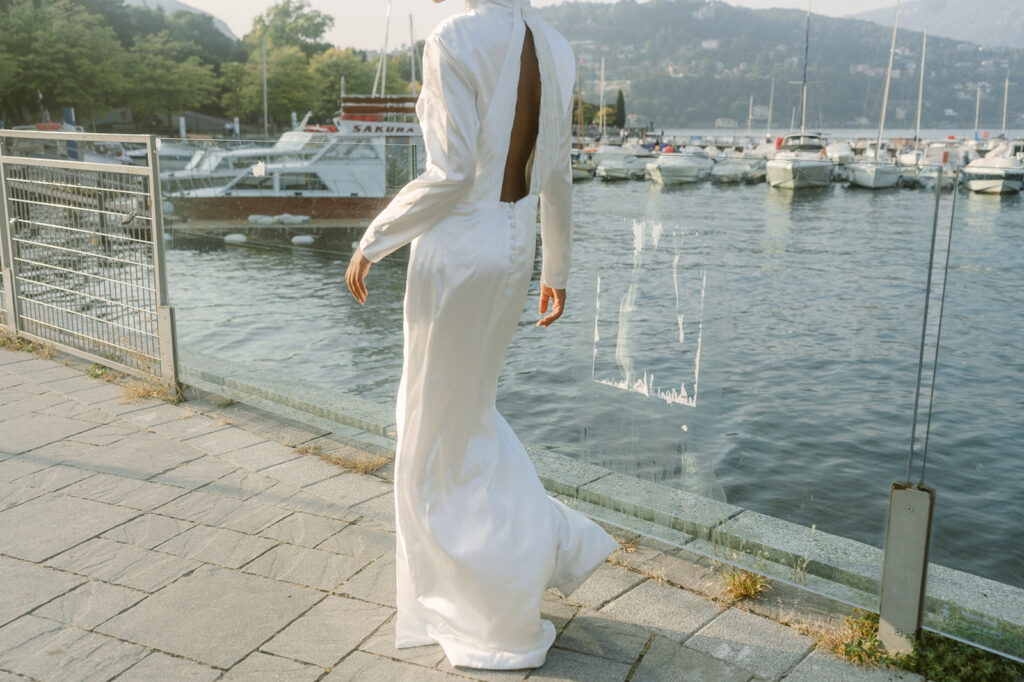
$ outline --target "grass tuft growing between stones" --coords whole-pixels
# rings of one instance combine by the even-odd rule
[[[390,461],[388,457],[381,455],[371,455],[367,453],[345,454],[326,453],[318,442],[299,446],[295,450],[301,454],[316,456],[328,463],[359,473],[370,474],[380,469]]]
[[[911,653],[906,655],[892,654],[884,649],[878,637],[879,615],[868,611],[855,609],[838,630],[818,630],[812,633],[820,644],[844,660],[871,667],[895,667],[919,674],[934,682],[972,682],[978,680],[989,682],[1018,682],[1024,679],[1024,666],[1000,656],[930,632],[922,632]]]
[[[52,359],[54,351],[52,344],[33,341],[13,334],[7,331],[4,331],[0,333],[0,348],[16,351],[30,352],[43,359]]]
[[[163,384],[159,382],[125,378],[122,382],[114,382],[120,384],[123,390],[123,403],[136,403],[143,399],[152,398],[158,399],[169,403],[176,404],[183,401],[184,397],[180,388]]]
[[[742,569],[733,568],[722,573],[722,577],[726,587],[726,591],[734,601],[756,597],[771,585],[771,580],[765,576]]]

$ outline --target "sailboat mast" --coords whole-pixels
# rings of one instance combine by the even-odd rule
[[[771,81],[769,105],[768,106],[768,114],[766,126],[766,131],[765,135],[766,139],[770,139],[770,134],[773,110],[774,88],[775,80],[773,76]]]
[[[880,146],[883,134],[887,103],[889,93],[891,76],[894,58],[895,44],[897,35],[897,31],[899,10],[899,0],[897,0],[896,11],[894,22],[889,59],[883,96],[879,127],[874,156],[877,164],[880,150]]]
[[[750,100],[748,112],[747,138],[749,138],[751,134],[752,119],[753,113],[753,95],[751,95]]]
[[[582,90],[581,71],[578,66],[576,70],[577,80],[577,91],[578,99],[577,104],[578,110],[577,117],[578,139],[578,148],[582,151],[584,144],[584,120],[583,109]],[[578,63],[582,63],[582,59],[580,59]]]
[[[809,32],[811,13],[811,0],[808,0],[808,9],[806,18],[805,35],[805,56],[803,68],[802,89],[802,102],[801,109],[802,113],[801,130],[801,135],[804,135],[806,131],[806,116],[807,94],[807,71],[809,47]]]
[[[604,93],[605,83],[605,60],[602,56],[601,65],[600,94],[600,114],[599,118],[600,124],[600,130],[602,145],[605,141],[605,113],[604,109],[605,105]]]
[[[980,106],[981,92],[981,87],[980,82],[977,88],[976,101],[976,113],[975,118],[974,127],[976,134],[979,129]]]
[[[1004,102],[1002,122],[1002,131],[1001,136],[1005,139],[1006,131],[1007,110],[1008,100],[1008,95],[1010,75],[1008,69],[1004,90]]]
[[[377,86],[379,81],[381,87],[380,92],[382,96],[386,93],[387,57],[387,53],[389,36],[391,9],[391,0],[389,0],[387,6],[383,50],[378,64],[377,75],[376,73],[373,89],[373,96],[377,95]]]
[[[410,59],[411,73],[412,93],[413,97],[417,95],[416,76],[416,54],[413,24],[413,16],[411,13],[409,16],[410,42]]]
[[[923,88],[925,72],[925,64],[927,40],[927,30],[925,28],[923,38],[922,55],[921,62],[919,84],[919,93],[917,105],[917,109],[915,129],[915,145],[919,144],[920,140],[920,130],[923,96]]]

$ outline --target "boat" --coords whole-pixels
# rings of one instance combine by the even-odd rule
[[[312,158],[294,158],[268,162],[262,161],[236,169],[231,179],[211,185],[165,192],[165,196],[172,205],[174,218],[193,220],[239,219],[246,216],[291,214],[310,216],[317,220],[348,220],[365,221],[373,218],[388,203],[386,150],[383,141],[355,143],[335,139],[321,146]]]
[[[589,156],[578,150],[571,150],[571,156],[572,178],[574,182],[592,179],[596,171],[596,164],[590,160]]]
[[[652,156],[651,151],[634,142],[628,142],[620,146],[607,144],[603,144],[591,153],[591,160],[596,164],[596,175],[600,180],[613,181],[633,179],[645,179],[646,175],[645,165],[647,158]]]
[[[1014,152],[1015,145],[1005,141],[991,149],[984,157],[970,162],[961,171],[963,182],[972,192],[992,194],[1015,193],[1020,191],[1024,185],[1024,163]]]
[[[881,158],[883,146],[883,135],[896,43],[899,12],[899,3],[897,2],[892,33],[891,45],[881,106],[878,132],[871,158],[851,164],[848,169],[850,184],[867,189],[882,189],[902,186],[904,181],[898,166],[889,159],[888,151],[886,148],[885,159]]]
[[[729,154],[716,163],[710,174],[711,182],[721,184],[730,184],[741,183],[754,184],[762,182],[766,179],[766,160],[758,156],[751,154]]]
[[[767,182],[773,187],[784,189],[799,189],[813,187],[824,187],[831,184],[834,164],[826,155],[824,139],[820,134],[809,133],[786,135],[774,157],[766,163]]]
[[[664,186],[699,182],[708,178],[715,163],[703,149],[687,147],[682,152],[662,153],[653,161],[646,164],[647,171],[654,182]]]
[[[766,163],[766,174],[768,183],[773,187],[784,189],[797,189],[828,186],[832,180],[834,166],[827,156],[825,149],[825,139],[819,134],[806,133],[807,85],[807,60],[811,12],[809,5],[806,17],[805,38],[805,49],[802,84],[801,130],[799,135],[790,134],[783,139],[775,156]]]

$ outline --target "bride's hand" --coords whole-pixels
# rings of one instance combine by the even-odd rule
[[[551,313],[547,315],[537,322],[537,326],[542,327],[547,327],[562,315],[564,308],[566,296],[566,289],[554,289],[542,283],[539,306],[539,313],[543,314],[547,313],[549,301],[553,302]]]
[[[365,303],[367,296],[367,290],[365,284],[365,279],[371,266],[372,262],[363,255],[360,249],[357,248],[351,259],[346,272],[346,282],[354,298],[361,304]]]

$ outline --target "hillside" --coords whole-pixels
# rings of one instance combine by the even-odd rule
[[[205,11],[184,3],[177,0],[125,0],[125,4],[132,6],[145,7],[156,10],[161,10],[167,14],[171,15],[178,11],[185,11],[198,14],[209,14]],[[239,39],[222,20],[213,17],[213,24],[222,34],[234,41]]]
[[[794,111],[799,124],[800,82],[803,64],[805,12],[790,10],[753,10],[705,0],[621,0],[614,4],[567,2],[540,10],[572,43],[581,65],[586,100],[597,101],[596,84],[602,55],[606,61],[606,79],[625,90],[627,112],[655,122],[655,126],[708,126],[721,117],[732,117],[745,126],[751,94],[757,106],[768,107],[771,78],[775,78],[773,129],[787,128]],[[868,21],[813,15],[810,28],[808,126],[876,126],[892,29]],[[976,88],[982,88],[982,128],[998,128],[1002,117],[1002,85],[1009,67],[1024,69],[1024,51],[1003,48],[979,51],[978,46],[946,38],[929,38],[923,125],[927,127],[973,127]],[[916,106],[921,45],[921,33],[899,30],[887,126],[912,127]],[[1024,88],[1011,89],[1011,124],[1024,110]],[[763,119],[754,126],[763,129]]]
[[[929,34],[973,42],[986,47],[1024,47],[1024,4],[1019,0],[930,0],[911,0],[901,4],[900,25],[911,30],[928,29]],[[852,17],[891,26],[894,10],[890,8],[857,14]]]

